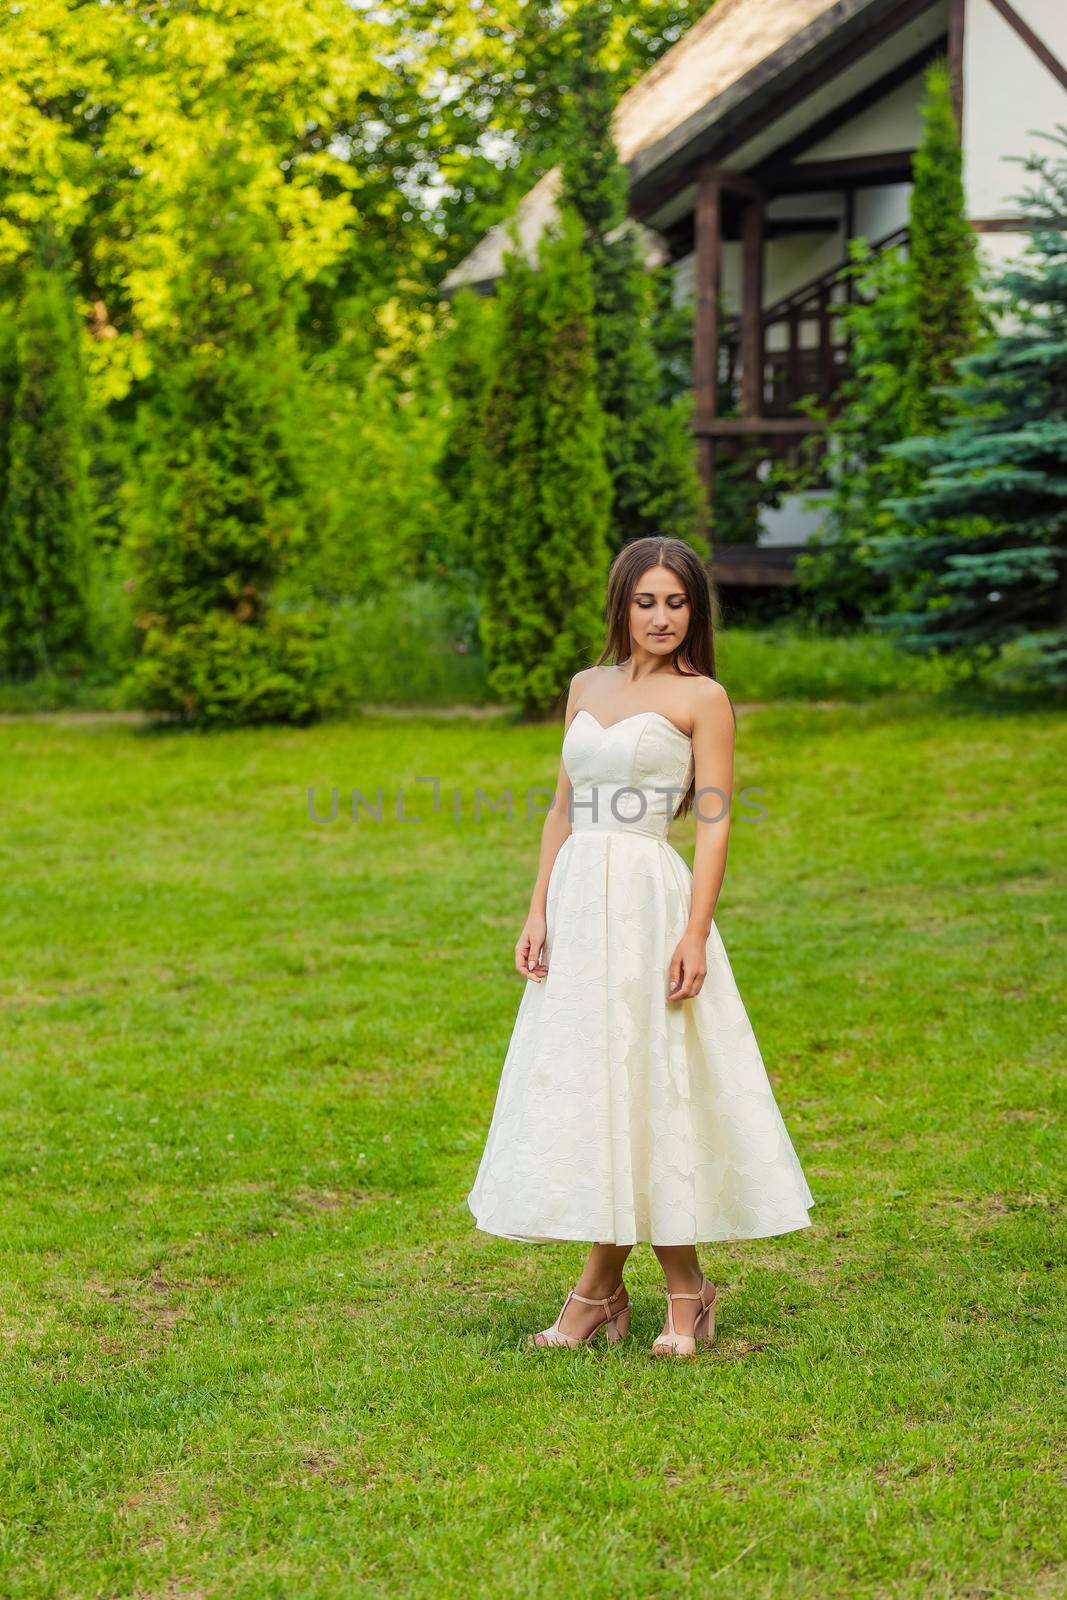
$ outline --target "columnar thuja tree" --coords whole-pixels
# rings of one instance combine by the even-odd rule
[[[962,154],[947,67],[939,60],[927,70],[922,136],[915,154],[909,219],[910,309],[907,328],[911,353],[907,367],[911,431],[927,431],[939,425],[947,406],[941,388],[954,380],[954,362],[973,348],[979,329],[978,303],[975,292],[977,272],[976,241],[967,216],[962,170]]]
[[[91,517],[81,334],[60,249],[52,238],[43,234],[25,271],[22,295],[6,315],[0,337],[0,388],[0,559],[0,671],[11,677],[28,677],[41,670],[79,668],[83,663],[88,631],[87,598]]]
[[[143,637],[131,687],[138,704],[204,724],[307,719],[318,709],[321,628],[307,617],[279,614],[272,605],[272,584],[293,562],[304,540],[307,492],[301,469],[300,422],[301,371],[295,335],[295,307],[279,261],[277,226],[268,203],[254,193],[242,164],[224,150],[199,170],[190,186],[173,285],[173,329],[157,343],[155,393],[140,414],[142,448],[130,522],[138,626]]]
[[[531,716],[555,710],[572,674],[596,657],[602,629],[602,594],[608,566],[607,532],[612,490],[603,455],[603,418],[597,393],[592,312],[592,281],[577,219],[565,211],[558,226],[542,239],[537,263],[530,263],[517,248],[510,253],[501,283],[495,361],[483,402],[474,503],[473,544],[481,580],[482,599],[479,626],[493,690]]]
[[[477,511],[477,478],[480,440],[483,426],[482,401],[495,361],[496,298],[462,288],[454,297],[449,308],[449,321],[441,337],[429,345],[422,369],[423,378],[435,388],[446,419],[434,465],[434,478],[437,491],[435,524],[422,549],[422,571],[446,591],[460,626],[477,616],[479,579],[472,544],[472,520]]]
[[[1061,140],[1059,157],[1034,157],[1025,164],[1039,181],[1022,201],[1031,221],[1031,246],[1025,256],[1001,272],[997,298],[1004,329],[988,346],[959,360],[950,399],[955,411],[942,435],[909,440],[893,450],[919,477],[917,490],[894,501],[891,508],[913,531],[907,540],[878,540],[875,555],[888,574],[906,589],[909,605],[885,620],[903,645],[920,652],[952,652],[975,666],[1013,646],[1019,679],[1063,693],[1067,690],[1067,141]]]
[[[672,399],[654,338],[655,295],[637,233],[628,216],[628,182],[611,134],[616,91],[604,61],[614,9],[603,0],[585,0],[575,15],[570,32],[561,146],[562,200],[581,217],[584,249],[592,271],[598,397],[605,415],[605,459],[612,480],[613,506],[610,540],[612,552],[635,538],[659,534],[680,538],[705,551],[699,532],[701,497],[690,424],[691,395]]]
[[[888,582],[873,571],[870,540],[880,533],[900,532],[900,521],[882,506],[887,496],[905,489],[909,480],[903,463],[886,458],[882,448],[907,436],[914,407],[909,377],[912,283],[907,259],[896,249],[873,255],[865,241],[856,240],[852,250],[852,274],[857,298],[842,307],[840,322],[850,350],[850,369],[837,395],[839,409],[825,431],[830,486],[821,526],[797,560],[797,576],[813,613],[831,623],[855,623],[887,604]]]
[[[896,604],[888,574],[872,560],[873,539],[908,538],[911,531],[894,510],[894,497],[907,494],[917,482],[914,463],[885,453],[887,448],[917,433],[939,429],[948,406],[941,387],[952,379],[955,360],[973,347],[980,330],[975,242],[966,214],[962,177],[962,153],[955,121],[948,71],[937,61],[927,71],[922,137],[914,159],[907,254],[894,250],[873,258],[864,242],[855,242],[853,273],[858,297],[838,313],[850,345],[852,370],[838,396],[838,409],[826,432],[831,478],[825,525],[798,563],[798,576],[817,610],[856,619]],[[905,574],[909,557],[902,549],[898,571]]]

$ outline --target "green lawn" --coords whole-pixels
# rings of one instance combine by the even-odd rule
[[[3,1413],[9,1426],[0,1502],[0,1592],[6,1597],[528,1596],[1017,1597],[1062,1595],[1055,1372],[1058,986],[1063,970],[1065,714],[1006,715],[897,698],[848,707],[773,706],[740,717],[738,783],[763,786],[764,824],[736,824],[717,920],[816,1203],[810,1232],[705,1252],[723,1292],[718,1345],[691,1365],[654,1364],[647,1350],[663,1314],[656,1266],[646,1246],[630,1259],[635,1335],[621,1351],[524,1352],[524,1332],[552,1320],[583,1248],[511,1244],[475,1232],[466,1205],[520,991],[510,963],[537,859],[537,824],[471,815],[474,792],[552,782],[560,728],[418,718],[200,737],[98,722],[10,722],[0,727],[0,1047],[2,1051]],[[385,787],[387,821],[345,821],[346,791]],[[308,785],[343,791],[336,824],[308,820]],[[416,776],[440,775],[448,792],[437,818]],[[399,782],[421,824],[387,817]]]

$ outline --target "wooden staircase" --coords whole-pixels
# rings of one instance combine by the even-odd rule
[[[849,371],[849,348],[833,308],[858,297],[850,259],[845,260],[764,309],[761,320],[762,378],[759,390],[762,402],[758,416],[740,416],[742,390],[740,317],[724,320],[720,342],[721,422],[746,425],[723,428],[724,434],[759,433],[761,420],[798,418],[797,404],[808,397],[823,403],[830,401]],[[909,231],[903,227],[872,243],[872,254],[906,246]],[[778,432],[773,426],[765,431]]]

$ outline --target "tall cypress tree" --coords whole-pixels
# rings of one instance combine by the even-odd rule
[[[940,428],[947,406],[941,387],[951,379],[955,360],[973,347],[981,325],[976,293],[977,269],[973,232],[966,217],[961,154],[947,69],[939,60],[927,70],[922,137],[914,159],[907,256],[892,251],[876,258],[858,241],[853,250],[853,276],[858,296],[838,313],[851,347],[851,371],[838,396],[838,410],[826,430],[831,492],[823,525],[798,562],[798,579],[817,615],[853,622],[892,609],[901,600],[889,578],[890,568],[874,558],[875,541],[909,537],[911,531],[895,511],[895,497],[908,494],[918,483],[915,463],[887,453],[887,448],[917,433]],[[892,570],[894,582],[907,584],[908,554],[904,548]]]
[[[605,457],[613,486],[612,552],[635,538],[659,534],[682,538],[706,554],[700,533],[701,492],[691,434],[691,395],[671,400],[669,378],[664,374],[654,335],[655,294],[642,258],[639,236],[628,217],[628,182],[611,133],[616,90],[603,60],[613,12],[606,0],[586,0],[573,19],[566,107],[562,122],[562,198],[582,219],[585,249],[592,271],[598,393],[605,416]]]
[[[939,425],[946,403],[938,390],[954,378],[954,361],[973,347],[980,323],[975,290],[977,267],[975,236],[967,217],[962,171],[962,152],[953,106],[950,75],[944,62],[935,61],[927,71],[922,135],[915,155],[909,221],[909,246],[911,294],[909,381],[912,431],[927,431]]]
[[[80,332],[61,251],[55,239],[43,234],[26,275],[13,336],[9,325],[3,362],[7,370],[6,418],[0,424],[4,477],[0,515],[0,668],[11,677],[28,677],[41,670],[79,668],[83,664],[87,638],[88,551],[91,534],[91,509],[84,409],[85,391]]]
[[[612,487],[603,459],[603,417],[597,393],[590,267],[582,251],[580,223],[565,210],[558,226],[543,237],[536,265],[516,250],[509,253],[499,292],[496,359],[483,403],[476,476],[473,544],[481,581],[480,631],[493,690],[531,716],[554,711],[573,673],[594,660],[602,630],[602,592],[608,565],[607,535]]]
[[[888,604],[888,582],[874,571],[870,559],[870,540],[888,529],[899,532],[900,522],[882,507],[886,496],[905,489],[909,481],[904,463],[886,458],[882,448],[907,436],[912,409],[909,375],[912,279],[907,260],[896,249],[874,256],[862,239],[853,245],[852,274],[856,298],[842,307],[840,321],[850,345],[850,369],[839,391],[837,415],[831,419],[825,435],[830,489],[823,522],[797,560],[797,578],[813,614],[830,623],[856,624]]]
[[[914,530],[909,538],[876,540],[876,559],[907,590],[910,604],[884,621],[905,647],[923,653],[956,653],[973,667],[1015,646],[1017,677],[1032,684],[1067,693],[1067,187],[1067,140],[1057,139],[1064,155],[1032,157],[1025,164],[1038,183],[1021,201],[1032,227],[1029,251],[1000,274],[997,297],[1005,329],[984,348],[959,360],[951,398],[956,411],[943,435],[905,441],[892,450],[921,476],[917,492],[892,501],[892,510]]]
[[[485,390],[493,369],[495,316],[498,308],[495,299],[464,289],[452,301],[450,324],[426,355],[430,378],[444,391],[448,420],[434,468],[439,501],[433,529],[421,553],[421,570],[447,591],[452,605],[476,615],[478,576],[471,543],[471,520],[476,508],[478,445],[482,424],[481,411]]]
[[[237,158],[224,149],[201,167],[190,186],[184,218],[185,254],[173,285],[174,331],[157,343],[157,393],[141,414],[142,448],[131,520],[130,546],[137,577],[137,622],[144,639],[130,685],[139,704],[203,724],[308,719],[318,708],[318,625],[305,618],[277,613],[272,603],[272,585],[291,565],[304,542],[307,487],[302,473],[299,402],[303,383],[295,334],[295,308],[279,260],[277,225],[263,208],[249,202],[246,172]]]
[[[0,538],[2,540],[10,475],[11,459],[10,455],[11,435],[18,384],[16,306],[9,300],[0,300]]]

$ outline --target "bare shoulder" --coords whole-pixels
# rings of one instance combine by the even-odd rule
[[[576,704],[581,700],[586,690],[591,683],[609,669],[602,666],[594,665],[575,672],[571,678],[569,692],[569,704]]]
[[[607,669],[600,666],[593,665],[584,669],[580,669],[573,674],[570,686],[580,688],[592,681]]]
[[[689,699],[694,728],[708,728],[714,731],[725,730],[732,734],[735,720],[733,708],[727,691],[717,680],[701,675],[692,682],[689,691]]]

